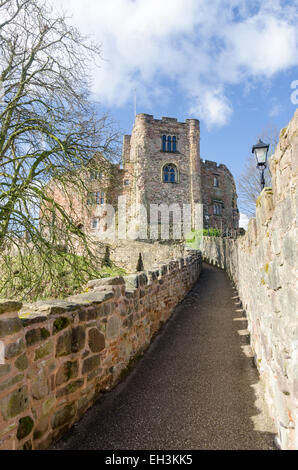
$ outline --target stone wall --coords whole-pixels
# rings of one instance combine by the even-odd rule
[[[239,211],[237,205],[237,197],[235,181],[232,174],[226,166],[212,161],[205,160],[201,160],[202,199],[204,206],[204,224],[205,228],[217,228],[224,231],[238,229],[239,225]],[[216,214],[214,210],[214,204],[220,204],[222,209],[222,214]],[[215,185],[214,178],[217,177],[218,186]]]
[[[160,241],[133,241],[124,240],[98,247],[99,256],[103,258],[105,251],[107,245],[110,249],[110,260],[118,267],[125,269],[127,273],[132,273],[136,272],[137,265],[139,257],[139,254],[141,254],[145,271],[146,270],[150,270],[162,259],[164,263],[174,259],[179,258],[186,255],[185,247],[185,243],[171,240],[162,242]]]
[[[28,306],[12,301],[0,301],[0,449],[44,449],[66,432],[101,395],[112,387],[120,380],[130,364],[146,349],[155,333],[169,319],[174,308],[184,297],[199,277],[201,266],[201,255],[197,253],[157,266],[153,270],[130,276],[90,281],[84,293],[59,301],[37,302]]]
[[[204,259],[225,269],[234,282],[247,315],[252,347],[255,354],[255,360],[266,391],[266,400],[271,415],[275,422],[278,433],[278,443],[282,449],[298,449],[297,415],[298,401],[298,319],[297,268],[298,264],[297,249],[297,218],[298,194],[297,187],[298,165],[298,110],[287,128],[282,131],[279,144],[275,153],[270,160],[270,169],[272,177],[272,188],[265,188],[257,201],[256,219],[251,219],[246,234],[236,240],[213,238],[207,238],[203,240],[202,250]]]

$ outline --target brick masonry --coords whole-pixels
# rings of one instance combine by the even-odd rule
[[[118,278],[109,278],[90,281],[84,293],[59,301],[38,302],[28,305],[8,300],[0,300],[0,339],[4,352],[0,367],[0,449],[46,449],[52,441],[62,436],[104,392],[111,389],[122,377],[129,366],[149,345],[154,335],[169,318],[174,308],[185,296],[199,277],[201,269],[201,255],[197,252],[167,263],[157,265],[150,271]]]

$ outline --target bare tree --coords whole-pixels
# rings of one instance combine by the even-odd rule
[[[251,153],[246,162],[243,170],[238,179],[237,184],[239,203],[240,211],[251,217],[255,217],[256,201],[260,194],[260,173],[256,164],[255,158]],[[261,139],[265,142],[270,144],[269,153],[269,158],[275,151],[275,149],[279,141],[279,134],[275,126],[267,126],[256,139]],[[268,166],[265,171],[265,176],[266,186],[271,186],[271,178],[269,168]]]
[[[58,15],[44,0],[0,0],[0,178],[0,265],[1,271],[0,294],[31,298],[41,295],[49,279],[53,284],[52,295],[60,293],[61,280],[66,279],[65,272],[72,272],[78,285],[97,269],[93,262],[92,251],[86,235],[65,209],[65,205],[60,205],[49,190],[49,182],[54,180],[71,200],[74,193],[84,201],[86,197],[86,181],[78,170],[89,162],[93,155],[99,152],[111,161],[117,152],[118,135],[108,115],[98,117],[95,106],[91,103],[89,90],[90,86],[87,72],[90,61],[95,62],[100,56],[100,48],[81,35],[78,30],[68,25],[65,16]],[[45,207],[47,211],[43,213],[43,224],[40,219],[40,210]],[[79,243],[82,256],[78,260],[77,249]],[[67,256],[60,246],[67,246]]]

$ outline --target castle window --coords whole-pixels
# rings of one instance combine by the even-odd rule
[[[213,185],[215,187],[219,187],[219,180],[218,176],[214,176],[214,180]]]
[[[172,141],[173,147],[173,151],[175,154],[177,146],[177,141],[176,136],[173,136]]]
[[[218,202],[214,202],[213,205],[213,211],[214,215],[220,216],[222,215],[222,211],[223,207],[222,203]]]
[[[170,152],[171,152],[172,147],[171,145],[172,141],[171,136],[168,136],[167,141],[167,151]]]
[[[91,227],[92,229],[96,229],[98,226],[98,218],[93,218],[91,223]]]
[[[169,165],[164,166],[163,171],[163,182],[168,183],[177,183],[178,181],[178,171],[176,166],[172,164],[167,164]]]
[[[88,196],[87,200],[87,204],[90,205],[94,204],[94,197],[93,193],[89,193]]]
[[[103,176],[103,173],[99,171],[93,171],[95,170],[91,171],[90,172],[90,180],[101,180]]]
[[[95,198],[95,203],[98,204],[100,203],[100,192],[96,192],[95,194],[94,192]]]
[[[103,192],[101,192],[97,191],[99,192],[89,193],[87,201],[88,206],[89,205],[95,205],[93,204],[101,205],[105,204],[105,193]]]
[[[177,137],[175,136],[171,136],[163,135],[162,138],[162,151],[165,152],[176,153],[177,151]]]

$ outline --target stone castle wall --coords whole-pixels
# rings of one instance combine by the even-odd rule
[[[14,301],[0,301],[0,449],[44,449],[66,432],[101,395],[119,381],[131,363],[148,347],[153,336],[170,317],[174,308],[184,297],[198,279],[201,268],[201,255],[196,253],[180,259],[156,266],[154,270],[130,276],[90,281],[85,293],[61,301],[37,302],[28,306]]]
[[[200,202],[201,198],[200,167],[200,157],[199,142],[200,138],[199,121],[194,119],[189,119],[184,123],[179,122],[174,118],[164,118],[157,120],[152,115],[138,114],[136,118],[131,138],[125,136],[124,141],[123,154],[125,177],[131,182],[127,191],[132,193],[131,200],[145,205],[162,203],[169,204],[174,203],[189,204],[193,201]],[[179,175],[178,184],[164,184],[162,180],[162,167],[169,162],[177,166]],[[177,152],[162,152],[162,135],[177,136]]]
[[[237,204],[237,197],[235,181],[232,174],[226,166],[212,161],[205,160],[201,160],[202,192],[202,200],[204,205],[205,227],[208,228],[217,228],[221,230],[225,230],[238,229],[240,216]],[[214,214],[214,204],[219,202],[222,202],[222,215],[218,215]],[[218,181],[218,188],[214,184],[214,177],[216,177]]]
[[[298,191],[297,187],[298,171],[298,110],[287,128],[282,131],[279,145],[270,160],[270,167],[272,178],[272,188],[263,190],[257,202],[256,219],[251,219],[246,234],[236,240],[213,238],[204,238],[202,248],[204,259],[217,265],[226,270],[235,284],[247,315],[252,347],[255,354],[255,360],[266,391],[266,401],[278,432],[279,445],[283,449],[298,449],[298,325],[297,268],[298,264],[297,247],[298,232],[297,223]]]
[[[182,257],[186,255],[185,244],[181,242],[169,241],[162,242],[158,241],[149,242],[143,241],[132,241],[126,240],[119,241],[98,247],[99,257],[103,258],[107,246],[109,246],[110,252],[110,260],[118,267],[125,269],[127,273],[132,273],[136,272],[139,255],[141,254],[142,259],[145,271],[152,269],[162,260],[165,262],[169,262],[170,260]]]

